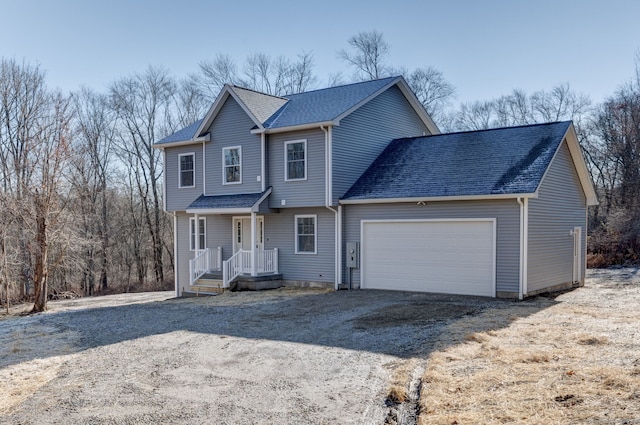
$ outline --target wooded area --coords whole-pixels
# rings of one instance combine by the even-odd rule
[[[171,218],[163,212],[161,152],[151,147],[155,141],[203,117],[225,82],[277,95],[402,74],[443,132],[470,130],[573,119],[601,204],[591,209],[589,224],[589,260],[591,267],[638,262],[640,253],[640,68],[637,64],[634,76],[601,104],[593,104],[587,96],[573,92],[567,83],[529,94],[517,89],[503,96],[454,106],[455,89],[436,68],[427,67],[410,70],[387,65],[389,47],[379,31],[357,33],[337,55],[354,74],[347,77],[340,72],[326,77],[324,84],[314,72],[313,54],[304,52],[294,59],[258,53],[248,56],[240,68],[231,56],[222,54],[203,62],[194,73],[178,80],[165,69],[151,66],[145,71],[115,80],[104,93],[85,88],[71,94],[48,88],[45,71],[36,65],[0,58],[0,279],[2,304],[25,299],[34,299],[34,311],[44,311],[47,299],[71,293],[87,295],[117,291],[168,289],[173,287],[173,232]]]

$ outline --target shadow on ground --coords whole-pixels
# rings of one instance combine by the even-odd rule
[[[466,332],[481,332],[507,326],[515,319],[527,316],[558,303],[551,298],[539,297],[521,302],[474,297],[368,290],[364,291],[314,292],[292,295],[285,291],[273,292],[266,297],[250,293],[221,295],[216,297],[189,299],[172,299],[160,302],[47,313],[34,316],[9,319],[0,322],[0,346],[4,347],[0,362],[0,367],[40,358],[63,354],[70,354],[93,348],[147,337],[183,331],[202,334],[318,345],[391,355],[402,358],[428,353],[439,336],[453,325],[459,326],[469,319],[483,314],[488,320],[473,320],[474,328],[467,328]],[[64,336],[71,337],[64,346],[59,346]]]

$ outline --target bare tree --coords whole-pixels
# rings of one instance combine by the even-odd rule
[[[455,95],[455,87],[444,79],[443,73],[429,66],[425,68],[418,68],[408,75],[407,82],[429,114],[434,121],[438,121],[441,116],[445,111],[446,107],[450,105]]]
[[[135,190],[135,195],[142,208],[144,221],[151,241],[153,270],[155,281],[160,284],[164,281],[163,242],[167,221],[162,210],[162,198],[161,183],[162,169],[160,153],[153,146],[154,142],[166,134],[162,129],[161,123],[166,122],[173,112],[176,84],[166,70],[150,67],[146,72],[123,78],[113,83],[110,89],[110,104],[117,115],[118,123],[116,135],[117,148],[125,160]]]
[[[75,205],[82,224],[83,237],[85,244],[83,275],[83,290],[86,295],[93,295],[95,287],[95,268],[99,269],[98,286],[104,291],[108,286],[110,258],[110,227],[109,182],[113,165],[114,116],[108,105],[106,96],[94,92],[84,87],[80,92],[73,96],[74,103],[76,135],[71,183],[77,198]]]
[[[237,84],[240,80],[238,74],[237,66],[230,55],[218,54],[213,60],[203,61],[199,62],[199,73],[192,76],[196,86],[199,88],[201,94],[210,104],[214,100],[222,88],[226,84]]]
[[[385,63],[390,48],[388,44],[384,39],[382,33],[376,30],[370,31],[363,31],[349,38],[348,43],[351,48],[351,52],[344,49],[338,51],[338,58],[356,69],[355,79],[361,81],[380,79],[389,75],[389,69]]]
[[[48,282],[50,272],[58,266],[62,260],[69,240],[68,235],[64,230],[68,217],[64,215],[63,180],[63,173],[67,166],[70,155],[70,124],[71,116],[69,99],[59,92],[50,96],[48,100],[50,108],[43,124],[42,130],[34,140],[30,150],[31,161],[29,166],[34,172],[33,184],[27,190],[30,199],[29,208],[25,211],[32,222],[35,235],[34,254],[34,304],[32,312],[40,312],[45,310],[48,297]],[[56,258],[50,258],[51,242],[64,246],[56,252]]]

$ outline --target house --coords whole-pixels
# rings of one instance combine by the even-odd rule
[[[180,296],[207,286],[229,287],[242,282],[272,281],[269,285],[317,285],[335,288],[377,288],[519,298],[584,281],[587,206],[597,202],[572,123],[564,122],[442,135],[401,76],[278,97],[230,85],[225,86],[203,119],[155,143],[164,155],[165,210],[173,215],[175,233],[176,294]]]

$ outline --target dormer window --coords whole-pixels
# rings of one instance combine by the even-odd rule
[[[241,149],[240,145],[235,147],[231,147],[223,148],[223,184],[238,184],[242,183],[241,162]]]
[[[179,188],[193,188],[195,185],[195,153],[188,153],[186,154],[181,154],[178,156],[179,160],[179,168],[180,172],[179,179]]]
[[[307,140],[296,140],[285,142],[285,181],[306,180],[307,176],[307,153]]]

